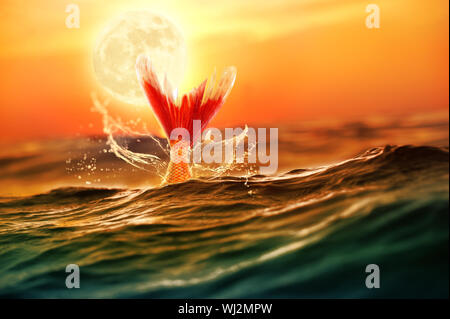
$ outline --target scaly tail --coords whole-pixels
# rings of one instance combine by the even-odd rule
[[[183,95],[181,99],[177,96],[177,91],[172,88],[166,77],[163,86],[162,86],[152,67],[150,59],[145,56],[141,55],[137,58],[136,69],[139,82],[145,93],[153,111],[166,136],[169,140],[171,148],[170,157],[170,161],[164,181],[168,183],[175,183],[187,181],[191,176],[189,164],[189,155],[192,147],[195,142],[193,138],[198,138],[207,125],[212,119],[224,103],[234,84],[236,76],[236,67],[228,67],[224,72],[220,80],[215,83],[215,72],[207,84],[207,80],[203,81],[198,87],[193,89],[187,94]],[[171,132],[177,128],[185,128],[189,133],[189,143],[180,139],[174,140],[170,140]],[[193,132],[193,120],[201,120],[201,128],[200,132]]]

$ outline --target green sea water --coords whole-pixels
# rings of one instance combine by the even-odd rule
[[[32,196],[0,198],[0,297],[39,298],[221,298],[380,298],[431,297],[448,298],[449,292],[449,161],[448,148],[402,146],[372,149],[361,155],[340,163],[315,169],[298,169],[272,177],[256,176],[248,178],[230,177],[199,179],[169,186],[134,189],[67,187]],[[65,268],[70,263],[80,267],[80,289],[67,289],[65,282],[67,275]],[[365,282],[368,275],[365,270],[368,264],[377,264],[380,270],[380,289],[367,289]]]

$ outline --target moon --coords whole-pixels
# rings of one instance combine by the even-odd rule
[[[93,64],[94,72],[101,85],[114,97],[125,103],[136,105],[144,105],[148,103],[137,79],[135,68],[136,59],[141,53],[150,57],[155,71],[161,80],[165,74],[173,87],[178,87],[182,81],[186,65],[186,44],[182,33],[178,27],[166,17],[146,10],[126,12],[110,22],[98,38],[93,51]]]

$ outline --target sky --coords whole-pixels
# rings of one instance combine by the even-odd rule
[[[111,19],[128,10],[147,9],[164,14],[177,24],[184,34],[188,48],[188,64],[183,89],[192,87],[211,74],[215,66],[219,70],[229,65],[237,66],[237,80],[228,100],[211,124],[217,127],[266,124],[273,127],[285,123],[300,123],[313,119],[357,119],[380,116],[449,111],[449,42],[448,1],[396,0],[361,1],[353,0],[241,0],[219,1],[195,0],[190,1],[78,0],[2,0],[0,6],[0,142],[22,140],[67,137],[102,133],[101,115],[92,111],[91,92],[97,92],[107,97],[92,71],[92,51],[96,38]],[[117,116],[139,117],[148,122],[151,129],[158,130],[150,108],[143,106],[133,106],[111,99],[111,111]],[[365,24],[367,14],[365,10],[368,3],[376,3],[380,9],[380,29],[368,29]],[[80,29],[66,28],[66,6],[72,2],[80,6]]]

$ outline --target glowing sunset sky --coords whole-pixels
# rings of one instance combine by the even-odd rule
[[[236,83],[229,99],[212,124],[218,126],[259,123],[300,122],[305,119],[320,118],[354,118],[391,113],[422,112],[448,109],[448,60],[449,56],[448,27],[448,1],[397,0],[361,1],[344,0],[220,1],[195,0],[189,1],[119,1],[3,0],[0,5],[0,140],[10,140],[102,133],[101,116],[91,111],[91,91],[102,91],[92,73],[91,54],[95,38],[109,20],[124,11],[143,8],[162,13],[175,21],[184,32],[188,46],[188,66],[184,88],[192,87],[210,74],[215,66],[220,70],[227,65],[236,65],[238,72]],[[381,29],[368,29],[365,25],[366,13],[365,8],[368,3],[377,3],[381,11]],[[65,6],[70,3],[79,4],[81,12],[81,29],[67,29]],[[136,112],[133,106],[114,102],[114,107],[120,112]],[[152,114],[149,108],[139,108],[140,116],[151,122]]]

